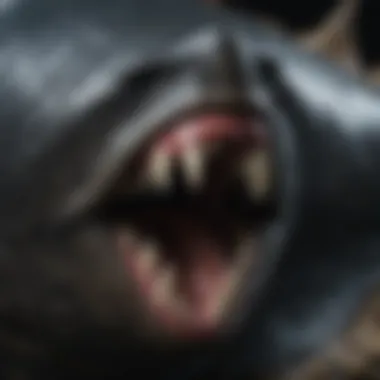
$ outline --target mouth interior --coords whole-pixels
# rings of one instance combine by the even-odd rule
[[[100,206],[100,217],[114,228],[118,249],[124,260],[127,273],[133,280],[149,313],[163,330],[192,337],[215,332],[226,319],[231,305],[238,298],[240,285],[250,273],[254,276],[253,268],[258,269],[263,254],[259,248],[259,235],[275,215],[273,168],[269,139],[263,126],[250,115],[222,114],[203,114],[173,123],[169,130],[151,137],[121,175]]]

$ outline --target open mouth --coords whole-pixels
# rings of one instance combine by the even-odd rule
[[[276,213],[275,189],[270,139],[263,125],[249,113],[237,113],[203,112],[170,123],[171,127],[149,138],[108,193],[100,209],[101,218],[113,227],[116,234],[119,252],[122,256],[128,273],[139,292],[149,314],[164,331],[191,338],[215,333],[228,318],[239,295],[242,283],[259,271],[264,252],[260,249],[260,235]]]

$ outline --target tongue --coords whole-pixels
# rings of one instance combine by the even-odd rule
[[[245,116],[218,114],[204,114],[179,123],[170,131],[156,140],[153,147],[155,149],[163,149],[167,152],[175,155],[180,153],[190,146],[219,141],[230,141],[234,139],[241,140],[245,138],[260,138],[260,128],[253,128],[254,123],[251,117]]]
[[[180,265],[181,287],[182,296],[189,307],[190,321],[204,330],[217,328],[220,324],[222,315],[221,310],[223,303],[225,291],[230,279],[232,264],[226,258],[226,247],[220,242],[212,231],[201,225],[200,221],[189,224],[189,218],[185,220],[178,220],[176,224],[176,233],[178,240],[181,244],[178,248],[183,259],[182,265]]]
[[[216,252],[210,251],[204,252],[200,251],[194,253],[189,261],[189,270],[186,277],[186,296],[191,306],[197,315],[197,318],[208,326],[217,326],[220,318],[219,312],[223,301],[223,294],[228,281],[229,268],[220,255]]]
[[[155,282],[160,275],[161,271],[159,267],[141,271],[137,269],[140,260],[144,255],[144,245],[139,243],[133,247],[129,244],[123,244],[121,248],[127,264],[146,300],[151,313],[163,328],[175,334],[192,339],[216,333],[221,325],[223,314],[222,310],[227,288],[231,283],[231,276],[234,266],[226,256],[226,245],[219,241],[217,234],[204,224],[203,220],[195,220],[189,215],[179,215],[175,212],[167,216],[166,222],[169,226],[175,239],[172,253],[175,257],[171,263],[175,266],[176,278],[174,283],[171,287],[173,293],[165,303],[156,303],[154,295]],[[158,254],[164,259],[165,255],[165,246],[160,246],[163,251]]]

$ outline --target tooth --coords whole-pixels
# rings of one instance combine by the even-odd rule
[[[170,157],[163,149],[150,155],[150,157],[147,168],[145,180],[148,184],[153,185],[161,190],[165,190],[169,189],[172,183],[172,162]]]
[[[241,168],[241,174],[243,178],[245,184],[248,188],[249,192],[254,198],[256,200],[263,200],[268,194],[270,190],[272,178],[270,157],[268,151],[264,150],[259,150],[254,152],[244,159]]]
[[[159,304],[164,304],[169,302],[173,296],[174,287],[175,279],[175,273],[173,268],[169,267],[164,267],[161,272],[157,274],[158,277],[154,285],[153,292],[155,302]]]
[[[136,254],[140,256],[137,258],[139,270],[144,273],[150,273],[159,266],[160,258],[158,248],[156,244],[152,243],[146,243],[139,253]]]
[[[205,152],[198,148],[193,147],[187,149],[182,156],[182,168],[184,173],[185,179],[190,188],[194,190],[198,190],[202,185],[205,178]]]

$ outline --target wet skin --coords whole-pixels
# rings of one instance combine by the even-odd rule
[[[348,326],[365,297],[379,280],[380,179],[376,176],[380,161],[380,95],[328,63],[302,52],[294,44],[259,24],[213,7],[190,1],[158,0],[150,5],[140,1],[79,0],[75,1],[10,1],[0,13],[0,276],[0,354],[2,378],[10,379],[20,372],[32,379],[67,378],[75,374],[87,378],[121,378],[153,374],[160,377],[232,377],[274,374],[290,368],[331,341]],[[207,201],[217,199],[233,180],[222,180],[224,188],[202,190],[197,197],[187,194],[189,174],[176,177],[169,191],[158,192],[157,178],[143,191],[138,190],[136,177],[157,171],[146,165],[146,157],[162,152],[174,162],[190,146],[187,139],[182,146],[176,132],[189,129],[197,150],[205,143],[218,142],[216,167],[233,175],[243,156],[264,147],[271,157],[271,185],[264,198],[244,188],[231,200],[249,198],[245,204],[221,202],[213,209]],[[199,282],[191,280],[186,287],[186,318],[169,301],[157,308],[153,298],[157,284],[148,289],[140,284],[148,277],[134,273],[147,251],[147,236],[153,235],[161,246],[160,257],[175,261],[187,250],[187,263],[201,251],[207,252],[195,264],[183,266],[205,279],[204,297],[188,300]],[[223,254],[233,261],[236,246],[221,253],[227,245],[221,236],[241,241],[240,235],[231,232],[235,227],[248,235],[248,262],[238,287],[226,298],[226,310],[220,314],[213,302],[219,302],[228,293],[209,291],[216,283],[208,268],[221,268]],[[238,159],[228,150],[233,145],[241,154]],[[129,238],[131,230],[139,236],[137,243]],[[158,232],[160,225],[169,225],[169,232]],[[207,255],[214,264],[207,267],[204,260]],[[213,231],[217,222],[225,233]],[[175,227],[178,243],[172,243]],[[223,273],[232,273],[233,263]],[[168,146],[164,137],[172,137]]]

